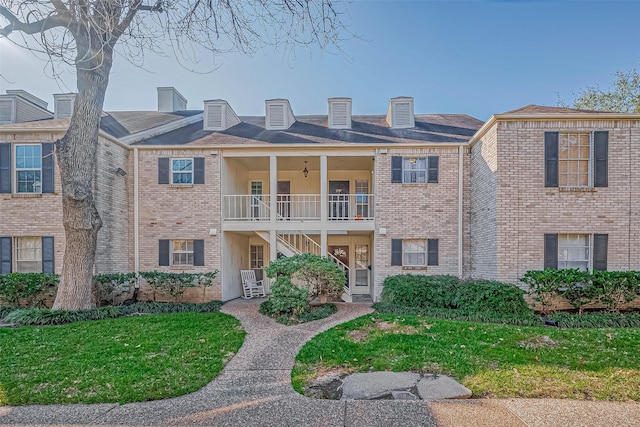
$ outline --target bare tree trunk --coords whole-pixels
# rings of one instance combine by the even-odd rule
[[[66,240],[61,277],[53,309],[70,310],[88,309],[92,307],[91,292],[98,233],[102,225],[102,221],[96,208],[92,190],[92,182],[96,161],[100,119],[112,61],[111,51],[102,46],[90,48],[91,42],[82,47],[78,39],[78,60],[76,64],[78,92],[70,125],[64,137],[56,142],[56,151],[62,186],[63,222]],[[101,54],[92,56],[96,51]]]

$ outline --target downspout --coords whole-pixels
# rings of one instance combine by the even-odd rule
[[[463,170],[464,150],[464,146],[459,146],[458,149],[458,197],[458,277],[462,278],[463,272],[463,199],[463,181],[464,175]]]
[[[140,269],[139,250],[139,152],[137,147],[134,147],[134,196],[133,200],[134,232],[134,272],[138,275]],[[139,287],[139,280],[136,280],[136,287]]]

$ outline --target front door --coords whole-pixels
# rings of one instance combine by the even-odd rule
[[[329,181],[329,212],[328,219],[333,220],[348,219],[349,213],[349,181]]]
[[[356,244],[354,248],[355,254],[355,261],[354,266],[355,274],[354,285],[350,289],[352,294],[360,295],[369,294],[370,271],[369,252],[369,245],[363,244]]]
[[[338,264],[342,267],[349,267],[349,245],[342,245],[340,246],[328,246],[328,250],[330,254],[331,254],[343,264]],[[348,288],[350,280],[348,270],[345,270],[346,285]]]
[[[283,219],[289,219],[291,214],[291,210],[290,187],[290,181],[277,181],[277,215]]]

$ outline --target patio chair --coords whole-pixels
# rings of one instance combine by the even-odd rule
[[[263,280],[256,280],[255,271],[253,270],[241,270],[241,274],[243,289],[243,298],[247,299],[255,297],[265,297],[266,295]]]

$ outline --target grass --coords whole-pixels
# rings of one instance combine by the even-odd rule
[[[300,393],[311,378],[330,372],[395,371],[410,371],[451,375],[472,390],[475,397],[541,397],[640,401],[640,329],[561,329],[478,323],[446,320],[417,316],[401,316],[373,314],[338,326],[315,337],[303,347],[297,356],[292,378],[295,389]]]
[[[0,328],[0,404],[19,405],[38,404],[97,403],[115,402],[123,403],[158,399],[182,395],[199,389],[217,376],[227,361],[239,350],[245,335],[236,318],[220,313],[178,313],[134,316],[122,318],[42,327],[28,326],[15,329]]]

